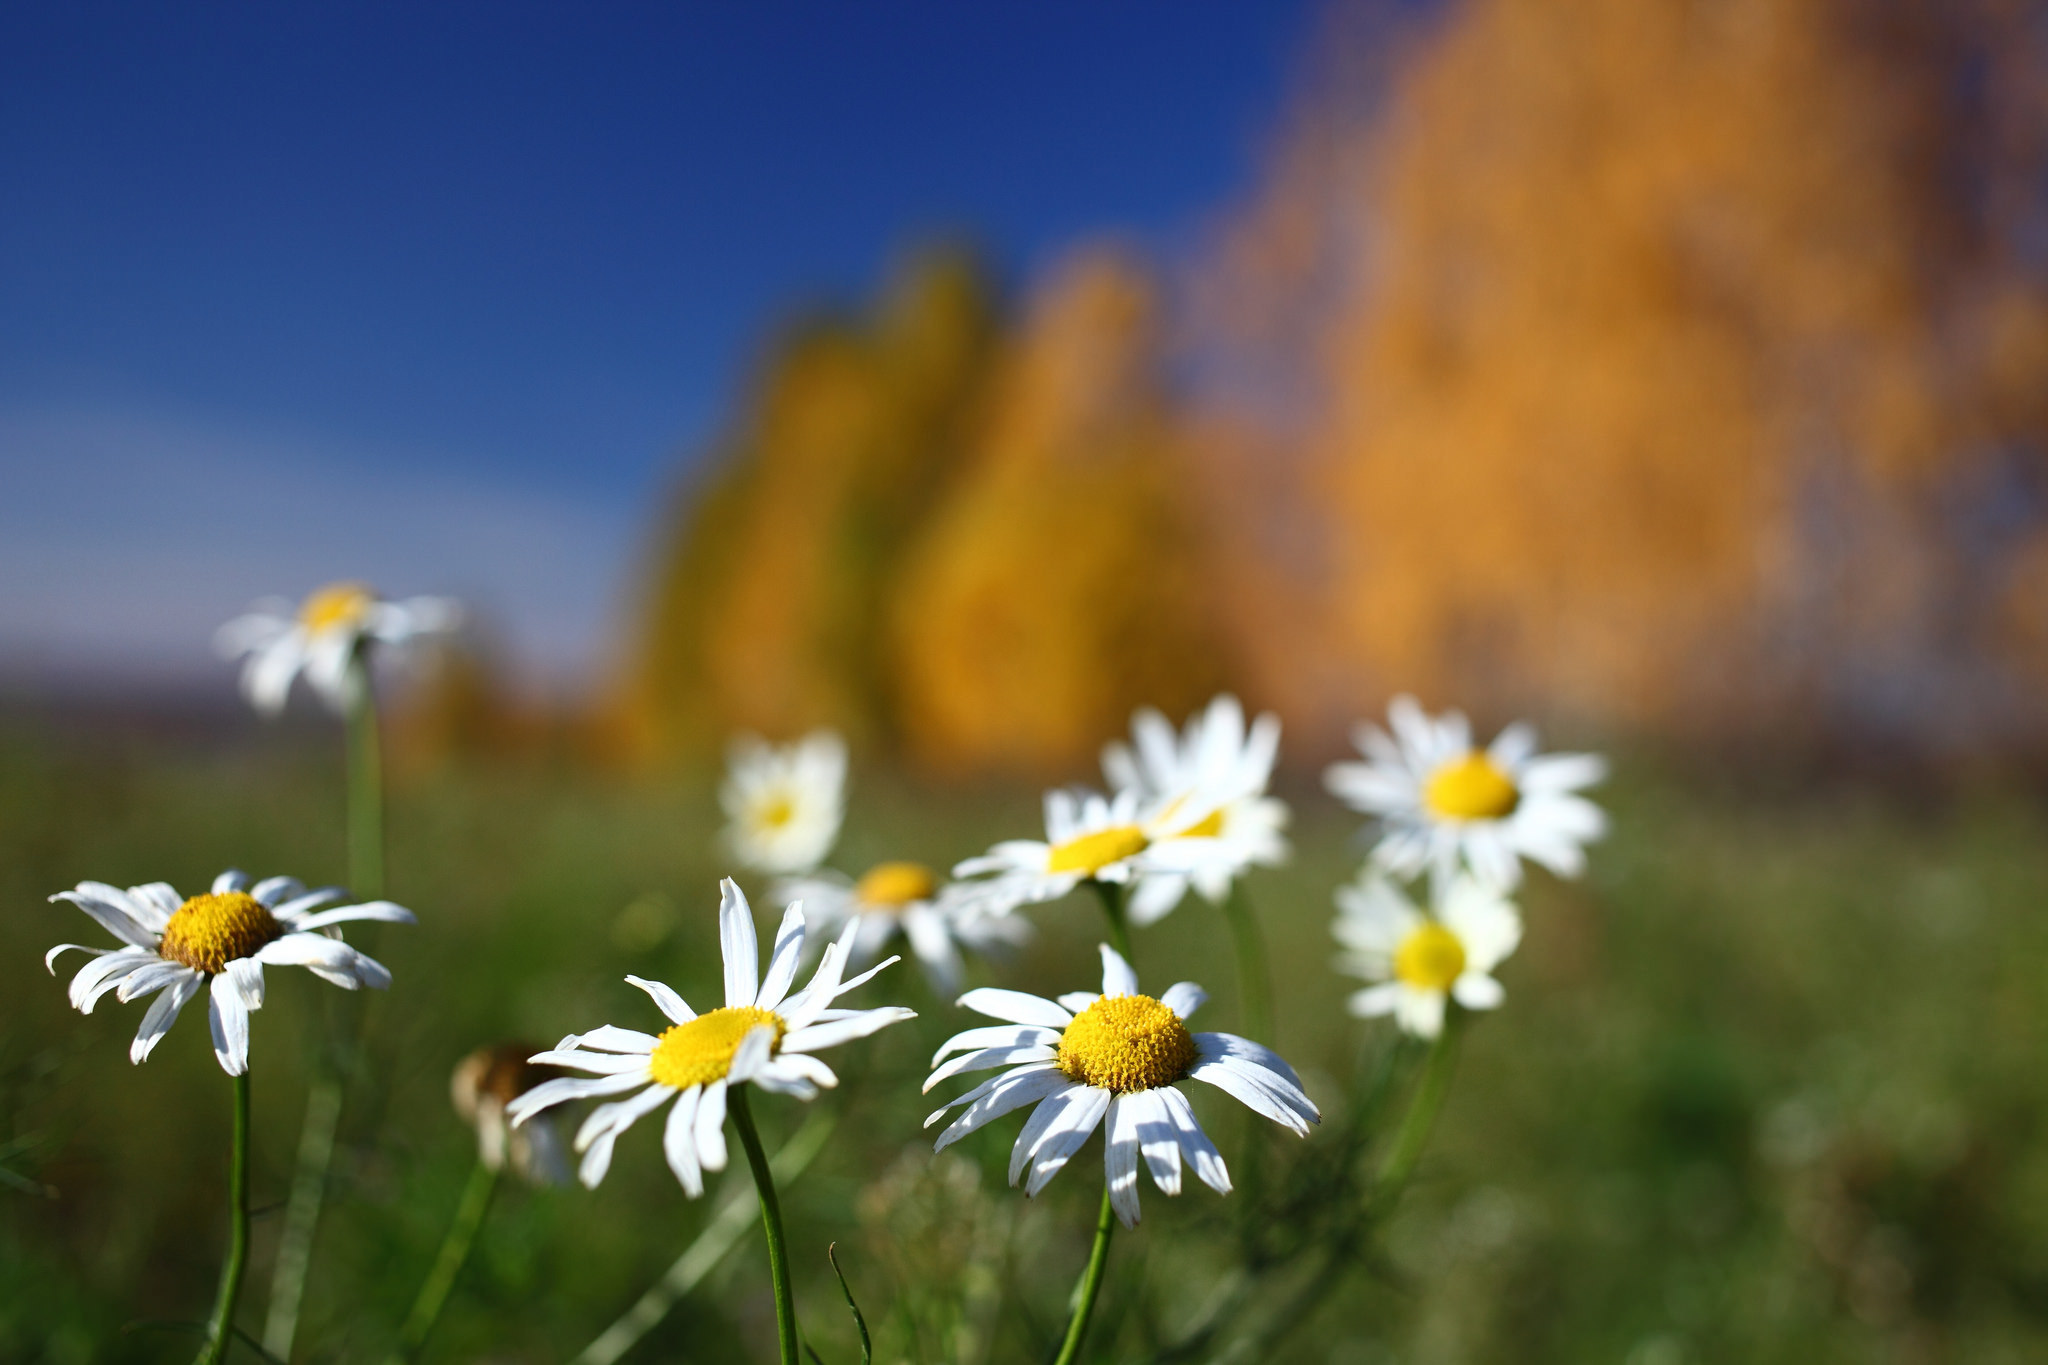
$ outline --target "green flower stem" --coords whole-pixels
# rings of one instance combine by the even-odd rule
[[[781,1365],[798,1365],[798,1336],[786,1243],[773,1174],[750,1112],[747,1087],[743,1084],[730,1086],[727,1093],[728,1111],[739,1134],[760,1196],[764,1233],[768,1248],[772,1285],[775,1298]]]
[[[499,1182],[500,1172],[481,1159],[476,1162],[435,1261],[400,1331],[398,1347],[388,1359],[388,1365],[402,1365],[419,1351],[438,1320],[447,1299],[468,1258]]]
[[[1127,962],[1133,962],[1125,904],[1125,885],[1091,878],[1089,883],[1098,894],[1106,917],[1111,945]]]
[[[328,1013],[327,1046],[310,1086],[293,1179],[273,1267],[262,1349],[281,1360],[290,1360],[337,1135],[347,1076],[355,1064],[363,1016],[360,1004]],[[345,745],[347,793],[347,841],[350,890],[361,900],[381,897],[384,884],[384,834],[381,744],[374,691],[365,651],[360,645],[349,663]],[[373,935],[374,925],[365,925],[357,946]]]
[[[1381,1211],[1399,1197],[1423,1151],[1447,1095],[1456,1060],[1464,1022],[1464,1012],[1454,1003],[1447,1002],[1445,1022],[1425,1061],[1422,1076],[1370,1196],[1373,1205]]]
[[[234,1311],[246,1268],[249,1239],[249,1140],[250,1118],[249,1079],[246,1072],[234,1077],[234,1111],[232,1151],[229,1182],[230,1244],[205,1344],[196,1358],[196,1365],[216,1365],[224,1359],[232,1336]]]
[[[1116,1222],[1107,1188],[1105,1188],[1089,1260],[1077,1288],[1077,1301],[1063,1343],[1053,1365],[1072,1365],[1078,1358],[1103,1277],[1111,1238]]]

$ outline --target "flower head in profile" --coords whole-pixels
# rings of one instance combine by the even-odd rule
[[[800,874],[812,871],[829,855],[843,820],[847,754],[843,741],[831,730],[817,730],[791,745],[773,746],[750,734],[735,738],[729,749],[727,777],[720,790],[720,802],[728,821],[723,838],[732,855],[747,868],[768,874]]]
[[[509,1167],[529,1183],[542,1186],[567,1184],[569,1173],[566,1144],[552,1115],[544,1115],[519,1128],[512,1128],[505,1109],[517,1097],[560,1075],[558,1069],[534,1064],[527,1059],[539,1049],[533,1044],[513,1042],[479,1048],[464,1057],[451,1075],[450,1098],[459,1116],[478,1132],[479,1160],[495,1172]]]
[[[941,886],[934,871],[920,863],[888,860],[872,867],[857,880],[828,869],[778,882],[773,895],[782,903],[802,903],[815,938],[838,935],[849,922],[856,924],[850,965],[859,969],[874,961],[884,947],[900,934],[937,992],[947,995],[958,992],[964,971],[961,948],[985,955],[997,955],[1026,941],[1031,929],[1021,918],[991,915],[963,904],[951,888]]]
[[[1151,878],[1185,872],[1183,863],[1159,861],[1145,824],[1142,797],[1135,791],[1125,791],[1110,799],[1092,792],[1057,789],[1045,793],[1046,840],[1009,840],[996,844],[988,853],[961,861],[953,870],[962,879],[951,892],[959,905],[974,912],[1004,916],[1020,906],[1059,900],[1087,880],[1117,884],[1137,893]]]
[[[337,925],[352,921],[415,922],[411,912],[388,901],[332,906],[346,894],[337,887],[308,891],[296,878],[274,877],[252,884],[244,874],[230,870],[217,877],[207,893],[183,899],[168,883],[158,882],[126,889],[88,880],[50,899],[71,901],[126,946],[114,949],[62,943],[46,953],[46,966],[53,974],[57,958],[69,949],[85,952],[93,958],[73,976],[68,993],[72,1005],[87,1015],[109,990],[123,1003],[155,994],[129,1050],[132,1063],[144,1061],[202,986],[209,990],[209,1018],[216,1057],[230,1076],[247,1071],[250,1015],[264,1003],[264,966],[303,966],[322,979],[349,990],[365,985],[383,990],[392,980],[384,966],[341,941]]]
[[[1129,904],[1133,923],[1153,923],[1178,906],[1190,884],[1212,903],[1225,899],[1235,878],[1251,867],[1283,864],[1290,852],[1283,832],[1290,816],[1286,804],[1267,794],[1280,737],[1280,721],[1267,712],[1247,727],[1243,708],[1232,694],[1219,695],[1179,733],[1159,711],[1145,707],[1133,715],[1133,743],[1113,742],[1103,750],[1103,769],[1114,791],[1137,793],[1153,861],[1162,867],[1181,866],[1186,872],[1163,871],[1144,880]]]
[[[1101,1125],[1105,1130],[1105,1169],[1111,1203],[1126,1228],[1140,1221],[1137,1170],[1141,1155],[1155,1185],[1167,1195],[1179,1194],[1183,1157],[1199,1178],[1221,1194],[1231,1190],[1227,1167],[1177,1085],[1188,1080],[1204,1081],[1300,1136],[1321,1118],[1288,1063],[1258,1043],[1225,1033],[1190,1033],[1185,1022],[1207,998],[1193,983],[1176,983],[1156,998],[1143,994],[1128,962],[1104,944],[1102,993],[1077,992],[1049,1000],[1020,992],[987,988],[970,991],[958,1003],[1003,1022],[959,1033],[938,1050],[926,1090],[959,1073],[1003,1068],[1000,1073],[949,1102],[925,1121],[928,1128],[957,1106],[966,1106],[935,1142],[938,1151],[1004,1114],[1034,1105],[1012,1150],[1008,1180],[1034,1197]]]
[[[1491,973],[1517,948],[1523,927],[1516,909],[1498,891],[1467,874],[1456,877],[1441,896],[1434,915],[1426,914],[1382,874],[1368,867],[1356,882],[1338,889],[1339,914],[1332,933],[1348,951],[1340,957],[1339,968],[1374,984],[1351,995],[1348,1008],[1361,1018],[1392,1014],[1402,1030],[1431,1039],[1441,1032],[1449,1001],[1471,1010],[1495,1009],[1504,999],[1504,989]]]
[[[842,978],[857,924],[828,946],[808,987],[790,994],[804,949],[805,921],[801,906],[790,905],[779,928],[764,976],[759,969],[757,937],[748,901],[730,878],[721,883],[720,926],[726,1004],[699,1015],[670,986],[630,976],[625,980],[647,993],[671,1024],[658,1035],[607,1025],[581,1035],[572,1034],[529,1061],[592,1074],[548,1081],[509,1102],[507,1112],[516,1127],[554,1106],[573,1100],[624,1095],[593,1110],[577,1132],[573,1146],[584,1154],[578,1177],[593,1189],[605,1177],[617,1138],[642,1117],[670,1104],[663,1147],[672,1170],[690,1198],[702,1195],[704,1172],[724,1169],[728,1153],[723,1133],[729,1087],[746,1084],[809,1101],[838,1078],[814,1053],[873,1033],[915,1014],[901,1007],[843,1009],[834,1002],[898,959],[892,957],[850,981]]]
[[[1405,878],[1427,870],[1442,886],[1462,863],[1478,879],[1505,891],[1518,885],[1523,857],[1540,863],[1561,876],[1576,876],[1584,869],[1584,846],[1605,834],[1602,810],[1578,793],[1606,775],[1603,759],[1591,754],[1538,755],[1535,730],[1524,722],[1510,725],[1484,750],[1475,746],[1466,716],[1454,710],[1432,718],[1411,697],[1400,696],[1389,707],[1391,734],[1371,724],[1359,725],[1354,738],[1366,761],[1333,764],[1325,775],[1329,790],[1354,808],[1380,818],[1385,829],[1371,856],[1383,868]]]
[[[268,715],[283,709],[293,681],[302,674],[317,693],[338,711],[352,704],[360,673],[350,666],[360,650],[372,645],[400,645],[422,635],[450,632],[459,627],[463,614],[459,603],[443,597],[416,597],[402,601],[385,601],[363,583],[337,582],[318,589],[296,606],[281,598],[266,599],[219,628],[215,646],[228,658],[246,658],[240,685],[249,702]]]

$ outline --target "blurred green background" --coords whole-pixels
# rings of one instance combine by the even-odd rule
[[[1286,1341],[1277,1358],[1344,1361],[2028,1361],[2048,1352],[2048,1099],[2040,989],[2048,974],[2048,858],[2031,794],[1742,781],[1635,750],[1599,794],[1615,822],[1582,884],[1536,879],[1504,1010],[1476,1021],[1434,1146],[1369,1261]],[[0,962],[0,1360],[67,1362],[181,1359],[193,1338],[136,1323],[196,1318],[210,1300],[222,1242],[229,1090],[193,1014],[142,1068],[125,1061],[140,1010],[107,1001],[80,1018],[38,960],[51,943],[98,937],[83,915],[43,897],[82,878],[199,887],[229,851],[249,871],[329,879],[341,871],[339,759],[319,729],[252,741],[15,725],[0,743],[0,886],[17,932]],[[421,922],[378,939],[398,984],[373,1005],[376,1081],[352,1104],[316,1258],[301,1359],[376,1360],[425,1272],[473,1160],[474,1142],[446,1100],[450,1068],[473,1045],[656,1020],[624,972],[664,978],[698,1002],[717,992],[715,811],[709,776],[647,780],[527,764],[448,766],[404,779],[391,797],[391,886]],[[1099,1138],[1035,1202],[1003,1187],[1011,1120],[933,1160],[917,1088],[933,1046],[968,1021],[901,966],[863,990],[864,1003],[909,1002],[923,1017],[839,1052],[831,1143],[786,1195],[804,1326],[829,1362],[857,1358],[823,1251],[834,1238],[885,1360],[1037,1361],[1059,1327],[1100,1193]],[[672,1262],[717,1202],[684,1200],[646,1124],[626,1137],[603,1188],[503,1192],[428,1354],[437,1360],[560,1361],[584,1346]],[[1391,1045],[1391,1029],[1347,1019],[1327,933],[1331,892],[1359,859],[1354,820],[1308,784],[1283,789],[1297,807],[1297,858],[1250,883],[1274,949],[1278,1039],[1325,1108]],[[1243,1130],[1236,1107],[1204,1093],[1195,1103],[1237,1171],[1239,1196],[1144,1194],[1145,1224],[1117,1240],[1095,1347],[1102,1359],[1136,1360],[1185,1331],[1236,1260]],[[857,766],[841,863],[904,855],[941,864],[1033,825],[1036,791],[926,788]],[[329,991],[303,973],[276,970],[254,1033],[256,1258],[243,1320],[257,1321],[304,1095],[309,1031]],[[774,1323],[757,1229],[627,1360],[771,1357]],[[1136,941],[1143,979],[1205,983],[1209,1028],[1236,1026],[1233,968],[1220,916],[1193,900]],[[1032,915],[1043,932],[1001,982],[1048,994],[1092,984],[1097,912],[1080,896]],[[1330,1138],[1330,1123],[1305,1145],[1275,1133],[1259,1142],[1269,1182]],[[793,1100],[757,1104],[771,1148],[805,1116]]]

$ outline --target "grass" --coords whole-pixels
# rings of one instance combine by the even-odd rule
[[[1616,825],[1583,883],[1534,882],[1504,1011],[1474,1022],[1436,1139],[1376,1250],[1286,1338],[1287,1360],[1577,1362],[2028,1361],[2048,1355],[2048,843],[2030,799],[1990,794],[1917,805],[1855,789],[1759,795],[1636,758],[1601,792]],[[322,745],[87,744],[16,729],[0,740],[0,885],[13,931],[0,973],[0,1361],[154,1361],[186,1357],[197,1339],[173,1325],[205,1312],[223,1248],[229,1093],[195,1011],[139,1069],[125,1061],[139,1006],[75,1014],[39,960],[52,943],[99,937],[85,917],[44,897],[83,878],[199,887],[224,865],[332,879],[343,865],[338,759]],[[449,1070],[475,1045],[655,1019],[625,972],[661,977],[701,1002],[716,994],[714,805],[706,781],[640,782],[578,771],[481,766],[399,781],[392,797],[391,889],[422,921],[378,936],[398,982],[370,1016],[381,1084],[352,1100],[300,1340],[303,1361],[376,1360],[392,1340],[467,1180],[475,1146],[446,1101]],[[963,1022],[904,967],[865,989],[866,1003],[910,1002],[924,1017],[839,1052],[833,1141],[785,1196],[803,1326],[832,1365],[858,1358],[853,1326],[824,1251],[833,1240],[883,1360],[1037,1362],[1058,1335],[1100,1194],[1099,1139],[1034,1202],[1003,1186],[1010,1121],[933,1160],[917,1088],[933,1047]],[[684,1200],[645,1125],[627,1136],[600,1190],[502,1191],[427,1359],[553,1362],[571,1357],[669,1265],[717,1202]],[[1304,788],[1293,865],[1252,882],[1275,962],[1276,1041],[1329,1111],[1390,1038],[1342,1014],[1346,982],[1328,971],[1330,892],[1358,860],[1353,821]],[[1198,1186],[1170,1201],[1146,1185],[1144,1227],[1117,1237],[1090,1357],[1134,1360],[1181,1336],[1256,1239],[1286,1240]],[[242,1322],[257,1325],[326,986],[279,970],[254,1030],[256,1240]],[[863,771],[838,862],[909,856],[942,865],[1035,821],[1036,793],[933,792]],[[627,1359],[772,1359],[773,1319],[758,1231]],[[1212,992],[1203,1023],[1235,1027],[1234,975],[1221,916],[1197,900],[1136,940],[1147,984],[1194,978]],[[1097,912],[1081,897],[1036,913],[1038,942],[994,980],[1048,993],[1090,984]],[[1260,1137],[1269,1190],[1331,1139]],[[1244,1127],[1227,1102],[1196,1101],[1244,1184]],[[770,1149],[804,1117],[803,1106],[765,1095],[756,1107]],[[1254,1303],[1269,1310],[1297,1281],[1283,1274]]]

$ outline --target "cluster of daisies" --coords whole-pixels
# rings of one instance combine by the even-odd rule
[[[597,1185],[627,1129],[664,1108],[662,1152],[689,1196],[728,1161],[724,1129],[736,1086],[809,1100],[838,1079],[819,1054],[915,1016],[909,1008],[841,1003],[899,958],[880,955],[899,935],[941,996],[960,990],[968,955],[999,959],[1030,935],[1022,910],[1094,884],[1132,925],[1156,925],[1193,893],[1219,903],[1246,872],[1286,860],[1288,807],[1269,792],[1281,726],[1222,695],[1179,729],[1152,709],[1136,714],[1130,738],[1103,751],[1104,790],[1055,790],[1044,797],[1044,839],[1010,839],[941,873],[904,858],[847,871],[828,866],[844,822],[847,750],[823,731],[783,748],[746,738],[735,745],[721,797],[731,858],[767,878],[783,914],[763,966],[752,909],[737,883],[723,881],[718,911],[724,1003],[700,1014],[666,984],[629,976],[664,1022],[657,1031],[607,1024],[527,1054],[477,1053],[457,1073],[456,1100],[478,1120],[486,1158],[560,1171],[568,1155],[539,1117],[569,1102],[597,1101],[570,1139],[583,1183]],[[1593,756],[1537,754],[1533,731],[1513,725],[1482,749],[1458,712],[1432,717],[1406,697],[1390,708],[1391,729],[1360,727],[1362,759],[1329,768],[1328,789],[1377,821],[1378,838],[1358,879],[1337,892],[1339,966],[1367,980],[1350,1008],[1435,1037],[1452,1008],[1492,1009],[1503,997],[1494,972],[1519,942],[1522,922],[1512,900],[1525,858],[1574,876],[1604,820],[1581,792],[1603,775]],[[1300,1136],[1321,1118],[1293,1067],[1258,1040],[1188,1027],[1206,994],[1190,981],[1147,995],[1126,956],[1103,944],[1100,989],[1047,998],[993,987],[968,990],[957,1003],[995,1022],[956,1034],[935,1053],[926,1091],[960,1076],[994,1072],[932,1113],[939,1149],[1014,1111],[1029,1109],[1011,1152],[1009,1180],[1036,1195],[1100,1127],[1109,1200],[1124,1225],[1139,1221],[1138,1167],[1167,1195],[1179,1193],[1184,1165],[1219,1193],[1232,1188],[1228,1169],[1181,1087],[1199,1081]],[[109,991],[125,1002],[153,995],[130,1054],[140,1063],[203,987],[219,1064],[233,1075],[248,1067],[250,1014],[264,1004],[264,966],[298,965],[343,988],[388,986],[389,972],[340,938],[348,921],[412,922],[412,913],[385,900],[346,905],[343,891],[229,872],[189,899],[160,882],[124,890],[93,881],[61,893],[122,943],[114,948],[59,945],[92,957],[71,981],[71,1002],[87,1013]],[[439,598],[391,604],[352,584],[316,592],[295,614],[261,610],[223,628],[222,647],[248,656],[243,686],[255,705],[274,711],[300,675],[336,707],[353,701],[367,647],[451,628],[459,613]]]

